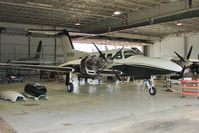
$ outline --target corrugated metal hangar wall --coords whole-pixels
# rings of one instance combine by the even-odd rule
[[[63,58],[63,52],[61,46],[60,40],[57,36],[57,38],[53,37],[41,37],[29,36],[24,34],[18,33],[11,33],[7,32],[9,33],[4,33],[0,34],[0,58],[1,62],[6,62],[9,60],[16,60],[19,58],[29,57],[34,57],[36,50],[40,40],[42,40],[42,46],[40,59],[44,61],[55,61],[61,63],[64,61]],[[20,24],[21,27],[25,27],[36,28],[38,29],[38,27],[24,25]],[[10,26],[8,29],[11,30],[13,29],[11,27],[15,27],[15,24],[10,24],[6,26]],[[19,26],[19,24],[16,24],[16,26]],[[30,46],[30,50],[29,48]],[[56,53],[56,57],[55,55]]]

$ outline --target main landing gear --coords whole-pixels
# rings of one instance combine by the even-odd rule
[[[156,77],[152,75],[150,80],[145,80],[144,83],[143,90],[146,86],[148,88],[150,95],[154,95],[152,96],[156,95],[157,91],[157,89],[155,87],[155,81],[154,80]],[[151,85],[150,83],[151,80]]]
[[[66,82],[65,83],[66,87],[66,91],[72,93],[74,90],[74,86],[71,80],[71,73],[66,73]]]

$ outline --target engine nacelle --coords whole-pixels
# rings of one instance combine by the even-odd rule
[[[95,56],[88,56],[84,57],[81,61],[80,65],[80,69],[81,73],[91,75],[95,76],[93,75],[98,75],[98,70],[100,70],[104,69],[105,65],[105,64],[102,58],[99,58]]]

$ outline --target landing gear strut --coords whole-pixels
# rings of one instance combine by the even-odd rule
[[[144,89],[146,85],[149,91],[150,95],[154,95],[152,96],[156,95],[157,91],[157,89],[155,87],[155,81],[154,80],[156,77],[152,75],[150,81],[149,80],[145,80],[144,83],[143,89]],[[151,80],[151,85],[150,83]]]
[[[74,86],[72,82],[71,81],[71,73],[66,73],[66,80],[65,84],[66,86],[66,90],[71,93],[73,92],[74,88]]]

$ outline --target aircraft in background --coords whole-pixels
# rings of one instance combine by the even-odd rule
[[[19,58],[19,59],[11,61],[8,61],[8,63],[23,64],[36,64],[34,65],[39,64],[40,64],[40,58],[42,43],[42,41],[39,41],[38,48],[37,46],[36,52],[34,57]]]
[[[57,36],[61,36],[61,44],[64,52],[64,56],[66,63],[62,64],[59,66],[52,66],[36,65],[16,64],[0,63],[0,66],[7,67],[17,68],[22,69],[36,69],[49,71],[66,72],[66,79],[67,91],[72,92],[74,88],[71,79],[71,73],[80,74],[84,77],[101,78],[99,77],[110,75],[117,77],[118,80],[121,80],[121,76],[129,76],[135,79],[151,79],[151,83],[148,87],[150,95],[155,95],[157,91],[155,87],[154,75],[163,75],[172,73],[181,72],[182,67],[171,61],[159,58],[145,57],[139,50],[135,48],[131,49],[126,49],[122,48],[118,50],[108,50],[103,52],[99,50],[97,46],[94,44],[98,52],[94,53],[90,53],[82,52],[75,50],[74,49],[73,45],[68,32],[66,30],[58,31]],[[36,32],[39,30],[32,30],[32,32]]]

